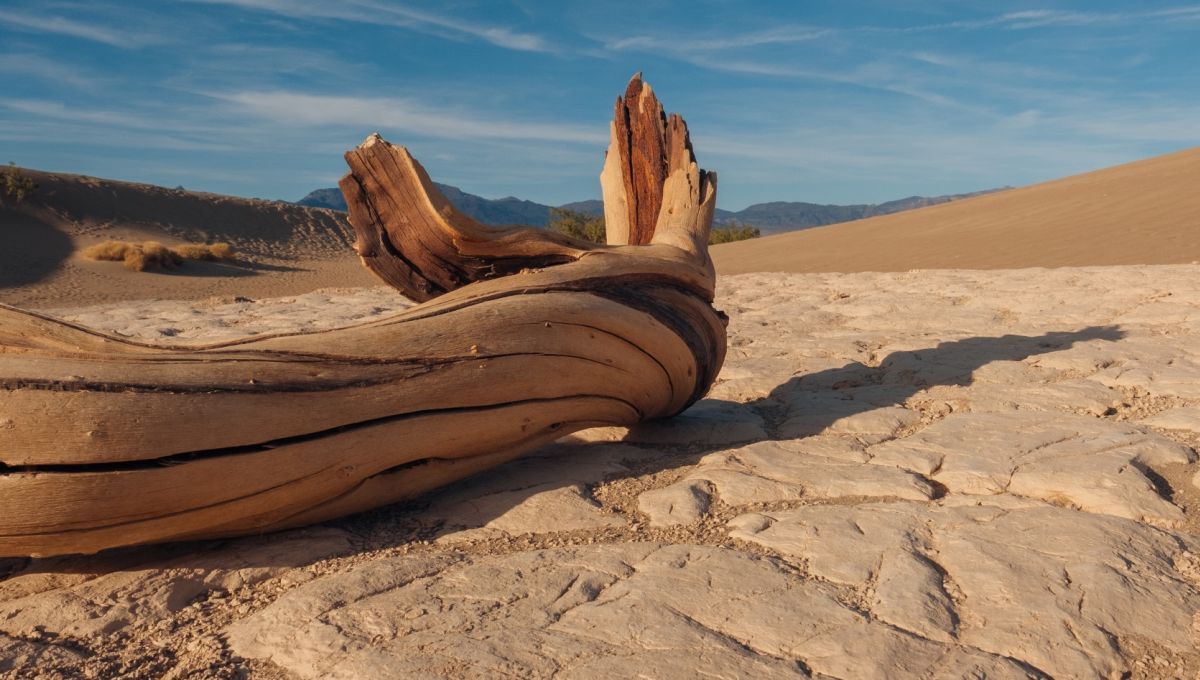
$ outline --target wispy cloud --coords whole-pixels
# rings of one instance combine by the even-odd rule
[[[781,61],[759,61],[724,57],[695,53],[673,53],[672,58],[712,71],[832,83],[899,95],[942,107],[951,108],[981,114],[989,113],[985,108],[967,103],[929,89],[929,85],[911,74],[905,74],[891,65],[878,62],[866,62],[856,67],[840,70],[815,67],[804,67]]]
[[[119,152],[157,150],[230,153],[245,149],[246,145],[214,141],[210,138],[198,138],[163,132],[144,131],[117,127],[105,127],[100,135],[96,123],[67,121],[51,119],[26,120],[0,115],[0,141],[15,143],[35,143],[43,145],[70,146],[67,154],[73,156],[81,149],[94,147],[115,149]]]
[[[455,139],[523,139],[588,144],[603,144],[608,138],[603,126],[583,126],[559,123],[480,118],[450,110],[439,109],[405,99],[312,94],[278,90],[280,91],[220,93],[212,96],[236,106],[241,112],[289,125],[304,126],[354,125],[374,129],[394,129],[416,134]]]
[[[1165,9],[1112,12],[1080,11],[1049,9],[1024,10],[975,19],[901,27],[864,26],[859,29],[880,32],[918,32],[954,29],[970,29],[1001,28],[1013,30],[1025,30],[1058,26],[1082,26],[1120,23],[1143,20],[1159,21],[1192,18],[1200,18],[1200,4]]]
[[[136,48],[157,42],[156,38],[122,31],[106,26],[69,19],[59,16],[24,13],[10,10],[0,9],[0,24],[27,31],[65,35],[122,48]]]
[[[755,53],[754,48],[770,45],[784,45],[810,42],[838,35],[841,31],[829,28],[817,28],[802,26],[785,26],[765,30],[716,36],[686,38],[669,35],[642,35],[618,39],[600,39],[609,51],[648,52],[711,71],[717,72],[833,83],[905,96],[938,106],[983,112],[980,108],[969,106],[947,95],[933,91],[918,78],[907,78],[893,67],[870,61],[841,68],[831,68],[815,65],[799,56],[764,58],[742,56]]]
[[[1200,17],[1200,6],[1190,6],[1156,10],[1117,12],[1096,12],[1053,10],[1031,10],[1009,13],[999,16],[996,21],[1013,29],[1028,29],[1052,26],[1083,26],[1097,24],[1123,22],[1134,20],[1168,20],[1190,17]]]
[[[815,29],[801,26],[785,26],[765,30],[736,34],[716,34],[704,37],[672,35],[642,35],[602,40],[606,48],[612,50],[647,50],[668,49],[672,52],[688,52],[700,50],[706,52],[736,49],[776,44],[790,44],[811,41],[835,33],[834,29],[822,28]]]
[[[92,88],[97,82],[95,77],[85,75],[76,68],[33,53],[0,53],[0,72],[10,76],[36,80],[42,83],[60,83],[83,89]]]
[[[505,26],[487,25],[394,4],[386,4],[369,0],[344,0],[332,3],[321,0],[188,0],[194,2],[235,6],[247,9],[268,12],[296,19],[331,19],[375,25],[401,27],[445,37],[478,39],[500,47],[519,51],[552,52],[556,49],[542,36],[513,30]]]
[[[188,132],[203,134],[218,132],[222,129],[215,125],[204,125],[185,122],[180,116],[166,116],[153,112],[134,113],[104,109],[95,109],[76,106],[68,106],[60,102],[40,99],[0,98],[0,107],[39,118],[123,128],[135,130]]]
[[[345,87],[350,80],[365,82],[381,72],[374,63],[346,59],[318,46],[258,45],[241,41],[206,45],[180,57],[183,67],[165,75],[160,85],[173,91],[190,95],[212,90],[224,91],[269,88],[282,81],[299,79],[311,88],[327,85]]]
[[[433,26],[458,32],[481,39],[498,46],[520,51],[552,51],[545,39],[538,35],[513,31],[505,27],[481,25],[449,17],[414,10],[398,6],[382,5],[373,2],[363,4],[374,11],[389,12],[421,25]]]

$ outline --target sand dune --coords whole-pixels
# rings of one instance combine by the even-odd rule
[[[711,255],[720,274],[763,271],[820,272],[906,271],[912,269],[983,269],[1133,264],[1181,264],[1200,260],[1200,147],[1045,183],[901,213],[714,247]]]
[[[259,297],[293,295],[325,287],[374,285],[374,278],[360,266],[351,246],[353,233],[342,213],[265,200],[245,199],[88,177],[24,170],[38,185],[38,189],[20,206],[0,205],[0,302],[24,306],[59,306],[154,298],[193,299],[236,296]],[[157,240],[169,245],[191,242],[230,242],[242,256],[234,263],[190,263],[174,273],[132,273],[113,263],[84,261],[78,254],[84,247],[109,239],[142,241]]]
[[[0,206],[0,302],[21,306],[58,307],[158,298],[189,299],[292,296],[323,288],[371,286],[378,283],[352,252],[353,235],[343,213],[264,200],[237,198],[80,176],[27,171],[40,187],[21,207]],[[1041,184],[892,215],[713,247],[712,255],[720,274],[766,271],[816,272],[903,271],[914,269],[980,269],[1128,264],[1173,264],[1200,261],[1200,194],[1193,190],[1200,181],[1200,152],[1198,148]],[[115,264],[86,261],[77,254],[85,247],[107,239],[158,240],[170,245],[186,242],[230,241],[244,256],[239,263],[190,263],[175,273],[133,273]]]

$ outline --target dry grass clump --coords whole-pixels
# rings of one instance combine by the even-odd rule
[[[232,258],[233,248],[227,243],[205,244],[190,244],[169,248],[156,241],[148,241],[141,243],[118,241],[108,241],[87,248],[82,253],[85,258],[101,261],[116,261],[123,262],[124,267],[132,271],[145,271],[149,269],[171,270],[179,266],[186,260],[214,261]]]
[[[184,260],[211,261],[218,261],[232,258],[233,252],[232,246],[226,243],[217,243],[213,244],[189,244],[178,246],[173,249],[176,254]]]
[[[108,241],[83,250],[84,257],[104,261],[120,261],[130,271],[143,271],[154,268],[168,270],[173,269],[182,263],[182,258],[161,243],[153,241],[134,243],[119,241]]]

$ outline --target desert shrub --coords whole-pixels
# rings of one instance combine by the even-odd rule
[[[179,266],[186,260],[205,260],[212,261],[232,258],[233,248],[227,243],[207,244],[190,244],[169,248],[161,243],[153,241],[138,243],[119,241],[107,241],[87,248],[82,253],[85,258],[101,261],[118,261],[132,271],[145,271],[149,269],[171,270]]]
[[[123,261],[123,266],[127,269],[133,271],[144,271],[148,268],[149,264],[144,250],[139,247],[127,249]]]
[[[135,271],[145,271],[150,261],[147,257],[143,244],[139,244],[120,241],[108,241],[89,247],[83,251],[83,256],[94,260],[123,262],[126,268]],[[150,241],[152,245],[161,247],[161,245]]]
[[[216,243],[214,244],[189,244],[178,246],[173,249],[176,254],[184,260],[213,261],[231,259],[233,255],[233,247],[227,243]]]
[[[159,242],[149,241],[140,244],[116,241],[109,241],[89,248],[84,251],[84,256],[99,260],[121,261],[126,269],[133,271],[145,271],[149,269],[171,270],[183,261],[178,255]]]
[[[547,226],[550,230],[576,238],[596,243],[604,243],[606,239],[604,216],[593,216],[563,208],[550,208],[551,219]],[[712,245],[760,237],[762,232],[756,227],[742,222],[732,221],[723,226],[713,226],[709,236],[709,244]]]
[[[595,243],[605,243],[605,222],[603,216],[590,216],[583,213],[563,208],[551,208],[548,229],[568,236]]]
[[[173,269],[182,263],[183,259],[175,252],[158,242],[148,241],[140,245],[144,261],[144,265],[135,269],[129,265],[130,261],[126,260],[126,266],[137,271],[143,271],[148,268],[168,270]]]
[[[109,241],[91,246],[85,249],[82,254],[85,258],[101,261],[124,261],[125,253],[134,245],[126,242],[114,241]]]
[[[3,187],[4,196],[10,198],[14,203],[19,204],[38,187],[21,169],[16,167],[14,162],[10,162],[9,167],[0,172],[0,183]]]
[[[748,224],[735,221],[731,221],[726,226],[714,226],[710,232],[709,239],[709,244],[712,245],[750,239],[760,237],[761,233],[759,229]]]

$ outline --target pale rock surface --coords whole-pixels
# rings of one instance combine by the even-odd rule
[[[1184,651],[1194,644],[1195,584],[1178,577],[1175,562],[1195,558],[1200,544],[1194,537],[1171,536],[1132,521],[1068,510],[1020,500],[976,501],[951,496],[941,504],[917,507],[902,503],[866,504],[851,508],[824,506],[742,516],[732,521],[733,535],[798,558],[807,558],[813,576],[865,590],[871,611],[881,620],[925,638],[949,640],[1022,662],[1054,677],[1119,677],[1126,667],[1113,640],[1132,635],[1146,636]],[[1161,610],[1145,606],[1148,601],[1176,604]]]
[[[49,560],[0,560],[0,674],[18,677],[201,677],[234,678],[517,677],[1194,678],[1200,673],[1200,494],[1194,448],[1200,441],[1200,265],[1037,270],[733,276],[721,279],[717,306],[730,313],[728,362],[708,398],[674,421],[577,433],[536,453],[413,503],[284,534]],[[150,341],[208,341],[372,319],[407,305],[386,291],[366,290],[251,303],[143,303],[71,313],[74,319]]]
[[[712,485],[705,480],[697,479],[689,480],[659,489],[647,491],[638,496],[638,510],[647,516],[652,526],[666,526],[691,524],[701,519],[710,507],[712,498]]]
[[[848,497],[892,497],[913,500],[931,500],[938,492],[925,477],[909,471],[881,466],[864,465],[810,453],[801,442],[791,440],[762,442],[724,452],[711,454],[701,459],[696,469],[685,476],[684,480],[657,493],[692,487],[699,481],[707,483],[726,504],[736,506],[783,501],[829,499]],[[658,522],[651,513],[652,524]]]
[[[1193,462],[1195,455],[1188,447],[1156,434],[1084,416],[1038,412],[972,413],[941,420],[913,436],[880,444],[867,449],[873,463],[893,465],[918,472],[945,486],[951,492],[975,495],[1009,494],[1033,497],[1090,511],[1170,524],[1183,522],[1183,511],[1160,496],[1151,479],[1144,474],[1145,465]]]
[[[1194,406],[1182,406],[1168,409],[1139,420],[1141,424],[1163,429],[1184,430],[1200,434],[1200,407]]]
[[[223,593],[253,586],[309,562],[346,551],[351,546],[346,532],[330,528],[316,527],[281,533],[272,541],[237,540],[215,550],[200,550],[183,554],[165,547],[115,551],[83,561],[76,558],[50,558],[37,561],[35,570],[29,568],[0,582],[0,619],[7,631],[33,630],[46,625],[47,620],[58,620],[53,632],[58,635],[85,637],[114,632],[153,619],[167,618],[213,592]]]
[[[319,331],[351,325],[395,313],[414,305],[395,290],[387,287],[364,289],[323,289],[286,298],[253,299],[244,297],[226,298],[218,297],[196,303],[153,300],[120,303],[80,308],[57,308],[44,311],[85,326],[102,329],[120,336],[172,344],[195,344],[242,339],[270,333]]]
[[[686,412],[670,419],[641,423],[632,428],[609,427],[586,430],[576,434],[575,438],[586,441],[622,441],[628,443],[673,446],[704,445],[712,446],[759,440],[767,436],[761,416],[746,404],[710,399],[702,399]]]
[[[651,455],[650,451],[622,445],[583,445],[555,444],[485,475],[477,476],[440,493],[421,515],[426,522],[437,522],[447,541],[474,540],[487,536],[578,530],[623,525],[624,519],[612,513],[606,512],[588,494],[588,487],[601,479],[630,473],[632,464]]]
[[[299,671],[302,678],[452,675],[539,677],[553,675],[565,677],[685,677],[700,671],[715,677],[804,677],[813,673],[838,677],[888,678],[897,673],[957,672],[930,642],[876,622],[842,604],[837,588],[815,581],[798,581],[786,563],[710,546],[625,543],[609,545],[533,551],[501,557],[383,561],[333,577],[314,581],[229,630],[233,647]],[[1023,669],[1010,659],[966,649],[954,663],[967,662],[990,677],[1024,677]],[[402,645],[375,644],[379,638],[405,640]],[[346,586],[363,596],[346,603]]]

